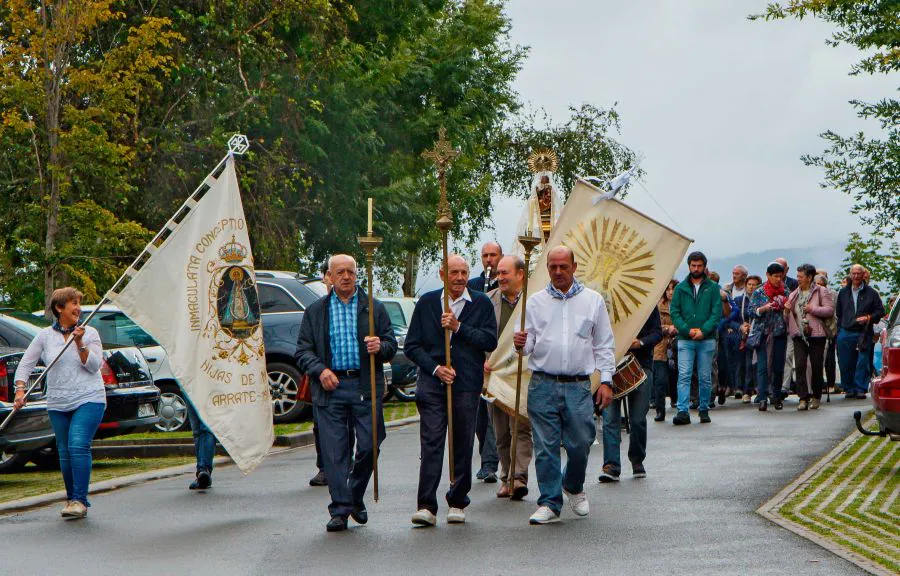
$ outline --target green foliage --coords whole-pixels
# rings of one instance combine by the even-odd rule
[[[434,225],[438,191],[433,167],[420,154],[432,146],[442,125],[461,154],[448,173],[448,189],[454,215],[453,241],[461,246],[473,243],[490,218],[491,192],[518,194],[526,189],[525,159],[535,145],[551,145],[561,154],[566,183],[576,174],[610,174],[631,161],[630,153],[607,137],[619,127],[615,111],[584,107],[565,125],[534,129],[534,116],[517,117],[520,105],[511,85],[527,51],[511,43],[502,0],[159,0],[152,3],[96,0],[74,3],[81,10],[77,33],[70,37],[51,25],[56,45],[65,51],[57,129],[51,127],[53,82],[48,84],[39,6],[31,0],[8,0],[0,5],[0,213],[20,216],[0,219],[0,295],[29,309],[41,307],[43,271],[49,266],[60,280],[78,284],[89,295],[101,295],[150,232],[159,229],[223,155],[224,144],[235,131],[247,134],[252,145],[237,167],[257,267],[313,272],[333,252],[361,253],[355,237],[365,231],[366,198],[375,198],[376,232],[385,238],[376,260],[383,286],[396,287],[397,272],[437,256],[438,233]],[[59,232],[50,234],[51,213],[59,213]]]
[[[584,103],[580,108],[570,107],[571,117],[564,123],[555,123],[545,111],[528,113],[517,118],[510,128],[501,135],[502,141],[497,147],[496,159],[494,164],[495,186],[500,193],[510,196],[528,196],[531,177],[525,160],[535,149],[550,148],[559,156],[558,182],[567,195],[578,177],[597,176],[604,180],[610,179],[634,164],[636,154],[612,138],[620,132],[619,116],[615,108],[605,109]],[[628,190],[623,190],[618,196],[624,196]]]
[[[823,187],[831,187],[842,191],[854,198],[854,210],[864,223],[873,225],[877,232],[889,235],[900,229],[900,112],[900,102],[892,97],[870,104],[856,100],[851,102],[859,118],[874,120],[880,124],[883,137],[871,137],[862,132],[849,136],[841,136],[829,130],[821,135],[830,145],[821,155],[806,155],[801,159],[808,165],[820,167],[826,172]],[[837,26],[837,30],[828,42],[832,46],[847,44],[854,45],[867,55],[851,68],[850,74],[895,74],[900,68],[900,3],[895,0],[792,0],[786,4],[770,4],[764,13],[750,18],[774,19],[816,17]]]
[[[860,233],[852,232],[845,249],[846,257],[842,263],[839,275],[835,277],[835,281],[838,285],[841,279],[849,275],[850,267],[855,264],[861,265],[869,271],[871,275],[870,283],[885,298],[897,294],[900,290],[900,246],[896,240],[888,242],[874,235],[864,239]]]
[[[88,298],[96,298],[127,264],[122,243],[134,252],[134,243],[128,239],[147,234],[139,224],[128,221],[127,207],[135,187],[131,168],[137,157],[142,110],[153,105],[163,90],[166,77],[175,63],[171,50],[181,37],[170,29],[167,19],[145,15],[127,22],[123,11],[130,3],[107,0],[63,1],[40,3],[27,0],[7,0],[0,9],[0,145],[0,212],[4,217],[0,222],[0,275],[2,298],[27,309],[41,307],[47,292],[59,283],[72,283],[84,289]],[[98,212],[89,218],[85,211],[100,204],[126,218],[121,222],[110,211]],[[117,264],[108,264],[106,258],[114,258]]]

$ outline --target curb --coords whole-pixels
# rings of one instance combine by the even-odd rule
[[[189,439],[162,439],[158,440],[116,441],[105,440],[102,444],[95,444],[91,452],[95,458],[155,458],[173,456],[191,456],[195,454],[193,441]],[[309,446],[314,444],[314,436],[312,430],[290,434],[276,436],[272,447],[295,448]],[[385,428],[390,429],[419,422],[419,415],[386,422]],[[227,453],[221,445],[217,444],[216,453],[224,457]]]
[[[112,491],[153,481],[185,475],[195,472],[196,468],[195,464],[185,464],[102,481],[90,485],[89,494],[94,495]],[[0,503],[0,517],[16,513],[24,512],[66,500],[66,492],[63,490],[46,494]],[[288,435],[278,436],[270,456],[280,454],[295,448],[308,446],[314,443],[313,433],[309,431]],[[186,455],[190,456],[194,455],[193,445],[173,445],[151,445],[123,447],[141,450],[151,448],[178,449],[189,448],[188,452],[169,453],[164,455]],[[386,423],[386,428],[396,428],[420,422],[420,416],[414,416]],[[226,455],[214,458],[214,465],[218,467],[230,465],[233,461]],[[124,450],[115,453],[115,457],[129,457]],[[279,439],[287,444],[279,444]],[[217,445],[217,453],[222,447]],[[92,451],[96,457],[98,451]]]
[[[90,484],[89,495],[95,495],[156,480],[179,476],[195,472],[196,464],[186,464],[179,466],[159,469],[137,474],[102,481]],[[11,501],[0,504],[0,516],[12,514],[46,506],[53,503],[65,501],[67,495],[65,490]],[[231,458],[220,456],[214,459],[214,466],[231,465]]]
[[[274,446],[295,448],[313,445],[315,441],[313,431],[305,431],[293,434],[276,436]],[[392,421],[385,423],[385,428],[390,429],[420,422],[420,415],[409,417]]]
[[[871,574],[878,576],[896,576],[892,572],[864,557],[814,532],[779,515],[777,511],[790,496],[804,485],[823,468],[838,457],[855,441],[861,437],[858,431],[854,430],[834,448],[772,498],[764,503],[757,509],[757,513],[773,523],[810,541],[822,548],[844,559]]]

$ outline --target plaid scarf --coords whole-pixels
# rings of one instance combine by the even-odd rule
[[[576,279],[573,279],[573,284],[565,294],[553,286],[552,282],[547,284],[546,290],[554,299],[565,300],[572,298],[584,290],[584,285]]]

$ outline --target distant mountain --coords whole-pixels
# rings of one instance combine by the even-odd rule
[[[801,264],[808,263],[828,271],[831,280],[845,257],[843,242],[825,245],[803,248],[791,248],[767,250],[759,252],[749,252],[731,256],[723,256],[707,253],[709,260],[709,269],[718,272],[721,276],[723,285],[731,280],[731,272],[734,266],[741,264],[747,267],[751,274],[756,274],[764,278],[766,268],[775,258],[782,257],[786,259],[791,269],[789,275],[796,278],[796,267]],[[687,264],[682,264],[677,273],[679,278],[683,278],[687,273]]]

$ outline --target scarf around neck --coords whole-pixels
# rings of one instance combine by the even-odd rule
[[[68,328],[63,328],[60,323],[57,321],[52,324],[52,329],[58,332],[65,336],[67,336],[73,332],[77,325],[73,325],[72,327]]]
[[[766,281],[763,287],[766,295],[770,301],[774,301],[777,296],[784,296],[784,286],[777,288],[768,281]]]
[[[548,284],[546,289],[553,299],[566,300],[572,298],[584,290],[584,285],[576,279],[573,279],[573,284],[565,294],[553,286],[552,282]]]

